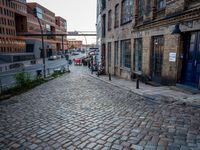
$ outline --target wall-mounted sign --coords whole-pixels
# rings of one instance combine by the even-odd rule
[[[176,62],[176,53],[169,53],[169,62]]]

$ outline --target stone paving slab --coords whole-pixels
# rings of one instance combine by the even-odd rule
[[[71,73],[58,78],[35,88],[25,93],[0,103],[0,149],[15,149],[20,150],[25,149],[29,150],[34,149],[38,150],[42,149],[47,150],[62,149],[71,150],[86,150],[111,149],[116,150],[120,149],[124,150],[163,149],[178,149],[182,150],[189,149],[196,150],[200,149],[200,109],[185,105],[180,105],[173,103],[165,103],[161,101],[160,103],[154,103],[149,99],[129,91],[98,80],[89,76],[86,70],[82,70],[80,66],[76,68],[72,68]]]

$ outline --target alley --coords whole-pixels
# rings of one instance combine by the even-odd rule
[[[146,149],[157,149],[161,150],[168,149],[175,150],[200,149],[200,109],[188,106],[180,105],[175,105],[163,102],[158,104],[131,92],[103,82],[89,76],[87,68],[78,67],[71,70],[72,72],[49,82],[39,86],[28,92],[5,101],[0,102],[0,149],[17,149],[21,150],[26,149],[78,149],[105,149],[114,149],[118,150],[123,149],[135,149],[139,150]]]

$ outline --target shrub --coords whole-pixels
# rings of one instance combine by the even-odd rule
[[[15,75],[16,85],[20,87],[24,86],[28,86],[31,81],[30,76],[30,74],[29,73],[21,72],[19,73],[18,73]]]

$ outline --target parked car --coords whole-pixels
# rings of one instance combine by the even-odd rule
[[[51,55],[53,56],[50,56],[48,60],[56,60],[57,58],[57,56],[55,55]]]
[[[58,58],[56,59],[61,59],[63,57],[60,55],[55,56]]]
[[[79,52],[72,52],[72,55],[79,55]]]
[[[74,61],[74,65],[82,65],[81,59],[79,58],[74,58],[73,61]]]

